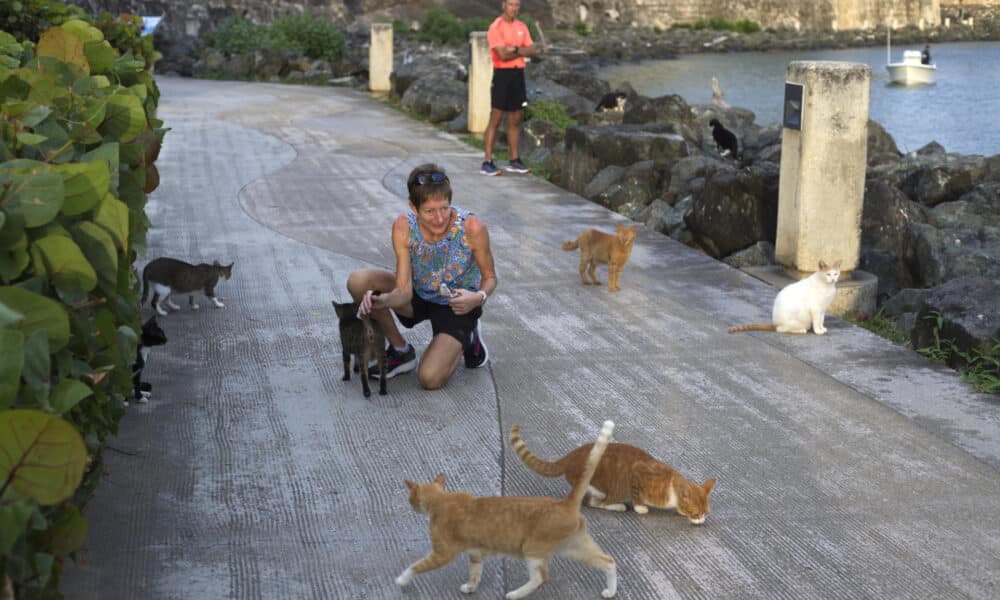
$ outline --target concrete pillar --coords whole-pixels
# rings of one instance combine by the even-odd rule
[[[487,32],[472,32],[470,35],[471,59],[468,78],[468,119],[467,128],[470,133],[481,133],[486,130],[489,120],[491,108],[491,89],[493,69],[493,64],[487,38]]]
[[[801,278],[817,270],[819,261],[842,261],[842,283],[838,284],[838,298],[829,312],[840,315],[849,308],[870,313],[874,308],[877,281],[873,275],[856,272],[860,255],[860,231],[867,158],[867,130],[871,68],[866,64],[826,61],[796,61],[789,64],[786,73],[786,82],[802,85],[798,115],[787,116],[783,127],[778,216],[775,258],[791,278]],[[851,290],[852,284],[863,288]]]
[[[389,92],[391,88],[390,76],[393,69],[393,34],[392,25],[387,23],[373,23],[371,27],[369,55],[369,89],[373,92]]]

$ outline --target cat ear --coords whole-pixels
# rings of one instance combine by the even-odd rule
[[[842,261],[840,258],[833,263],[833,268],[838,269],[841,267]]]
[[[829,267],[825,261],[821,259],[819,262],[818,269],[820,271],[824,271],[828,270]]]
[[[705,481],[701,486],[706,496],[710,494],[716,482],[717,481],[713,478]]]
[[[446,478],[445,474],[442,472],[437,475],[433,482],[438,484],[439,485],[440,485],[443,489],[445,484]]]
[[[408,480],[404,480],[405,485],[412,491],[416,490],[418,486],[415,482]]]

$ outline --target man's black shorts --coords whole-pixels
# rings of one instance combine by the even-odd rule
[[[425,320],[431,320],[432,334],[446,333],[462,343],[463,351],[470,345],[471,334],[483,312],[481,306],[463,315],[456,315],[450,306],[433,303],[423,299],[414,292],[411,301],[413,317],[409,318],[397,313],[397,317],[402,325],[408,329]]]
[[[526,86],[523,68],[514,68],[502,69],[494,68],[491,89],[491,104],[492,108],[508,112],[522,110],[527,99],[526,94]]]

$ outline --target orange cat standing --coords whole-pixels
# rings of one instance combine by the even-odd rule
[[[614,597],[617,587],[616,563],[613,558],[604,553],[588,534],[586,518],[580,512],[580,504],[592,476],[610,439],[615,423],[606,420],[596,443],[582,463],[580,479],[567,498],[517,497],[478,497],[462,492],[449,492],[444,489],[445,477],[443,473],[430,483],[420,484],[405,480],[410,492],[410,504],[417,512],[430,513],[429,527],[432,549],[428,555],[408,567],[396,580],[397,585],[404,586],[417,574],[444,566],[462,552],[466,552],[470,558],[469,581],[459,587],[462,593],[472,593],[478,586],[483,566],[482,556],[498,554],[524,558],[528,564],[529,580],[520,587],[506,594],[507,599],[524,598],[547,580],[549,558],[555,554],[603,570],[606,577],[606,586],[601,595],[605,598]]]
[[[709,497],[716,480],[710,479],[700,485],[693,484],[682,475],[663,462],[657,460],[641,449],[627,444],[610,443],[588,486],[588,506],[617,511],[626,511],[625,501],[631,499],[635,513],[646,514],[649,506],[664,509],[674,508],[693,524],[702,524],[709,513]],[[570,484],[576,486],[581,480],[585,457],[589,455],[592,444],[581,446],[554,462],[545,461],[532,453],[521,438],[519,426],[513,426],[509,438],[510,444],[524,463],[535,472],[547,477],[565,476]]]
[[[564,250],[569,251],[579,248],[581,253],[579,271],[583,284],[590,285],[587,274],[595,285],[601,285],[594,272],[598,265],[608,265],[609,282],[608,289],[613,292],[620,291],[620,279],[622,271],[631,254],[637,233],[637,225],[627,227],[616,224],[616,234],[612,235],[595,229],[590,229],[581,233],[575,241],[566,241],[561,245]]]

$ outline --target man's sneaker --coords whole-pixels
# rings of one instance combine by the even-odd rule
[[[528,173],[532,170],[526,165],[518,158],[517,158],[510,161],[505,169],[510,172],[523,174]]]
[[[471,335],[471,343],[464,352],[465,368],[479,368],[486,365],[489,359],[488,349],[482,340],[479,321],[476,326]]]
[[[400,352],[390,345],[386,351],[387,367],[387,379],[392,378],[397,375],[415,370],[417,366],[417,361],[414,347],[409,344],[407,350]],[[379,377],[379,368],[376,360],[375,364],[369,367],[369,377],[375,378]]]
[[[494,176],[501,175],[502,171],[498,168],[493,160],[488,161],[484,161],[481,166],[481,174],[489,176]]]

